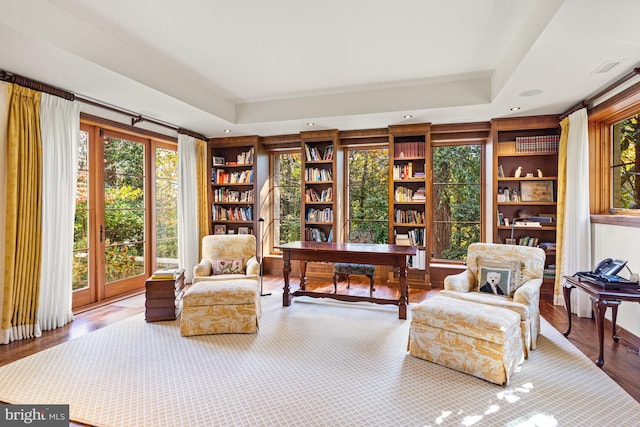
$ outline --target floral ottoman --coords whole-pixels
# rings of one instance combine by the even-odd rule
[[[520,330],[520,315],[508,309],[450,298],[439,295],[428,299],[413,307],[408,344],[408,351],[413,356],[440,364],[497,384],[506,385],[516,367],[524,361],[523,345]]]
[[[237,279],[226,281],[207,281],[194,283],[185,293],[183,299],[183,307],[180,324],[181,335],[185,336],[209,334],[234,333],[252,333],[258,330],[258,320],[261,314],[259,281],[251,279]]]

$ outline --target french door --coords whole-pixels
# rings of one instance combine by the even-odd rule
[[[165,158],[167,149],[156,147],[160,143],[151,139],[83,123],[81,127],[81,138],[78,159],[78,179],[76,207],[73,295],[73,308],[83,306],[143,289],[145,280],[156,266],[156,251],[155,238],[156,234],[154,205],[156,184],[155,163],[156,152],[161,149]],[[163,260],[172,255],[163,254]]]

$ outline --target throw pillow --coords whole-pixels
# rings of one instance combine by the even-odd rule
[[[486,292],[507,297],[513,297],[513,294],[522,283],[522,263],[519,261],[499,261],[478,257],[478,292]]]
[[[213,271],[213,275],[228,274],[243,274],[243,268],[244,264],[243,262],[243,258],[238,258],[236,259],[214,259],[212,263]]]

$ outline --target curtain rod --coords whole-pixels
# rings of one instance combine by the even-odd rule
[[[570,108],[564,113],[560,115],[560,121],[566,117],[574,112],[579,110],[582,108],[588,108],[590,104],[626,82],[636,76],[640,74],[640,67],[636,67],[631,71],[602,90],[588,98],[576,104]]]
[[[12,73],[0,69],[0,80],[52,95],[71,101],[77,101],[107,110],[131,117],[131,124],[132,126],[143,121],[166,128],[173,130],[180,134],[184,134],[201,140],[208,141],[208,138],[203,135],[171,124],[158,121],[115,107],[96,101],[80,97],[71,92],[61,89]]]

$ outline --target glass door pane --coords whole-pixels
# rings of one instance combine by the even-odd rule
[[[104,230],[102,230],[105,248],[105,261],[104,278],[106,284],[144,274],[145,270],[145,190],[144,145],[140,143],[118,138],[105,137],[104,145]]]
[[[177,209],[178,189],[178,156],[176,151],[163,148],[155,148],[155,203],[156,223],[155,228],[156,268],[178,267]]]
[[[87,131],[82,130],[80,133],[80,140],[78,146],[78,150],[76,200],[76,205],[74,231],[74,246],[72,290],[77,291],[89,288],[89,170],[88,143],[89,135]]]

